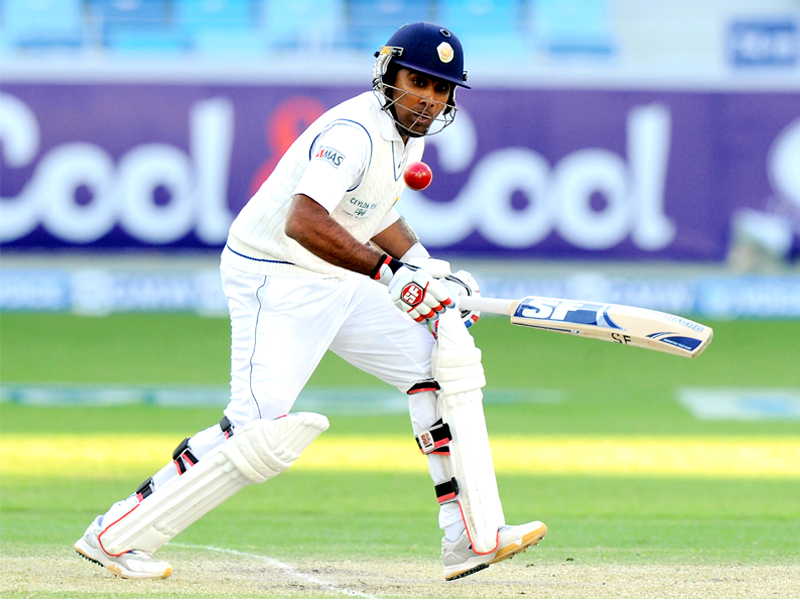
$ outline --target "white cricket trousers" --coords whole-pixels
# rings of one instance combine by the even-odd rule
[[[224,413],[237,428],[258,417],[272,419],[287,413],[328,349],[358,368],[405,392],[415,384],[431,378],[431,351],[435,342],[425,327],[415,322],[393,305],[385,286],[359,274],[349,274],[342,278],[292,278],[258,275],[244,272],[223,263],[221,268],[223,287],[229,304],[232,332],[231,365],[231,401]],[[433,407],[413,407],[411,417],[431,422],[421,424],[423,429],[435,421]]]
[[[228,301],[232,328],[231,369],[231,400],[224,412],[236,429],[257,418],[276,418],[291,411],[293,404],[328,349],[353,365],[406,393],[414,384],[431,379],[431,354],[435,341],[425,326],[415,322],[391,302],[386,286],[359,274],[349,273],[342,278],[292,278],[258,275],[242,271],[223,263],[221,267],[223,287]],[[414,435],[430,427],[438,418],[435,392],[422,392],[408,396],[410,416]],[[429,455],[428,460],[430,474],[436,484],[446,480],[445,456]],[[443,529],[462,520],[456,502],[441,506],[439,521]]]
[[[356,273],[348,274],[341,278],[288,278],[252,274],[221,263],[223,288],[229,304],[232,334],[231,353],[231,399],[224,412],[236,430],[254,419],[273,419],[288,413],[327,350],[331,350],[351,364],[406,393],[414,384],[431,379],[431,353],[435,342],[428,330],[395,307],[384,285]],[[438,418],[435,392],[421,392],[407,396],[414,435],[430,427]],[[189,446],[198,460],[226,440],[219,426],[215,424],[190,438]],[[444,530],[462,521],[457,503],[446,503],[439,508],[439,525]],[[435,484],[448,480],[445,457],[428,454],[428,469]],[[138,502],[135,494],[112,506],[103,518],[113,522],[127,512]],[[153,483],[159,488],[178,475],[175,465],[171,462],[153,476]]]

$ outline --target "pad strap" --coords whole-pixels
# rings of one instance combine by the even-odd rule
[[[173,460],[179,475],[183,475],[189,468],[197,464],[198,460],[191,450],[188,443],[190,438],[186,437],[173,452]]]
[[[449,425],[440,418],[428,429],[416,436],[416,440],[422,454],[426,455],[430,454],[449,455],[450,451],[448,445],[452,439]]]
[[[438,503],[442,504],[456,500],[459,492],[459,488],[456,479],[454,478],[443,482],[434,485]]]
[[[219,425],[225,438],[228,439],[233,436],[234,432],[234,426],[227,417],[228,416],[223,416],[219,423]]]
[[[155,491],[155,486],[153,478],[149,476],[136,490],[136,495],[139,502],[140,502],[151,494]]]
[[[432,392],[438,391],[440,388],[439,384],[433,379],[422,381],[414,384],[411,388],[408,389],[406,393],[410,395],[429,391]]]

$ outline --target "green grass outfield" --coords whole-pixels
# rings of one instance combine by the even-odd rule
[[[705,354],[693,360],[618,345],[513,327],[502,318],[484,318],[471,330],[483,352],[489,388],[559,390],[561,401],[486,405],[486,415],[498,466],[498,482],[508,522],[542,519],[550,530],[543,544],[516,561],[516,568],[562,565],[800,565],[800,477],[790,464],[800,462],[800,425],[797,421],[699,422],[674,399],[680,387],[800,388],[800,321],[742,321],[713,323],[715,340]],[[322,448],[345,448],[356,439],[374,457],[386,451],[388,460],[363,465],[356,456],[334,465],[312,458],[265,485],[249,487],[179,536],[160,552],[179,570],[197,552],[186,545],[221,548],[292,562],[306,559],[438,563],[440,531],[436,527],[437,508],[423,459],[416,454],[407,414],[367,416],[331,415],[331,428],[319,441]],[[126,494],[170,458],[136,451],[145,444],[167,449],[220,418],[218,408],[162,408],[145,405],[105,407],[34,407],[5,402],[0,407],[0,525],[2,556],[7,566],[42,556],[65,556],[91,519]],[[228,380],[228,322],[186,315],[120,315],[104,318],[4,313],[0,318],[0,375],[3,383],[187,384],[224,385]],[[96,595],[132,597],[143,593],[125,587],[95,593],[41,586],[33,576],[24,581],[1,575],[3,597]],[[309,386],[383,389],[380,383],[328,355]],[[543,439],[564,469],[560,472],[506,466],[511,458],[496,454],[515,440],[534,453]],[[660,468],[658,451],[677,453],[694,443],[718,458],[703,475]],[[768,472],[726,470],[724,453],[738,447],[730,462],[745,460],[747,451],[774,447],[779,467]],[[615,471],[620,456],[607,448],[635,448],[634,441],[653,441],[653,470]],[[586,447],[606,465],[594,473],[571,454]],[[247,596],[233,583],[222,591],[195,589],[193,595]],[[148,588],[146,595],[168,597],[177,593],[167,588]],[[98,453],[80,454],[93,440],[103,442]],[[93,576],[88,565],[74,564]]]

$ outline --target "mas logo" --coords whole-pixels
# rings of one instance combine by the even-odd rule
[[[340,166],[345,157],[341,152],[330,147],[320,146],[312,158],[324,160],[328,162],[336,168]]]

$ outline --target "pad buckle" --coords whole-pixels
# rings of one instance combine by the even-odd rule
[[[227,417],[228,416],[223,416],[219,423],[219,425],[225,438],[228,439],[234,434],[234,426]]]
[[[191,450],[188,442],[190,438],[186,437],[173,452],[173,462],[175,465],[179,475],[183,475],[188,469],[196,464],[198,460]]]
[[[449,502],[455,501],[459,492],[459,488],[455,478],[451,478],[449,481],[445,481],[435,485],[435,491],[437,498],[439,505]]]
[[[155,484],[152,476],[143,482],[136,490],[137,501],[141,502],[155,491]]]
[[[427,455],[432,453],[449,455],[449,449],[448,445],[451,440],[451,432],[448,424],[444,423],[442,419],[439,419],[427,430],[421,432],[416,438],[419,447],[422,454]]]

